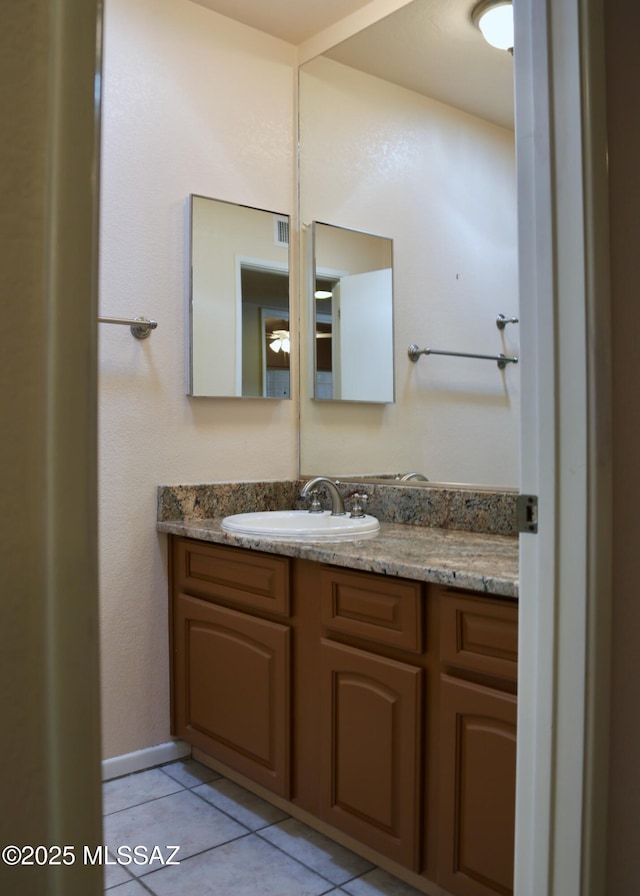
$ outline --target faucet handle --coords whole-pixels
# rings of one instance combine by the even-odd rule
[[[354,498],[350,515],[353,518],[360,518],[365,515],[363,506],[368,500],[368,494],[355,492],[348,497]]]
[[[306,494],[300,496],[306,499],[307,498],[311,498],[311,504],[309,510],[310,513],[322,513],[322,507],[318,497],[319,493],[318,489],[312,489]]]

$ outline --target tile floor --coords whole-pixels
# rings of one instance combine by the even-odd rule
[[[263,896],[323,896],[329,894],[356,896],[420,896],[418,891],[359,857],[199,763],[188,759],[104,783],[104,842],[113,850],[119,846],[146,846],[140,853],[145,864],[124,864],[131,854],[121,850],[119,863],[105,865],[105,888],[107,896]],[[171,857],[168,845],[181,847],[173,859],[178,865],[165,864]]]

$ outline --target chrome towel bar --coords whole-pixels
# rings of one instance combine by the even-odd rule
[[[495,361],[499,369],[503,370],[510,363],[516,364],[518,361],[518,356],[505,356],[504,354],[494,355],[475,354],[469,353],[436,350],[429,348],[420,349],[416,344],[409,345],[408,356],[412,362],[417,362],[421,355],[441,355],[489,360]]]
[[[146,339],[150,334],[151,330],[157,328],[157,321],[148,319],[144,317],[140,317],[133,319],[106,317],[99,317],[98,322],[103,323],[122,325],[128,325],[133,336],[138,339]]]

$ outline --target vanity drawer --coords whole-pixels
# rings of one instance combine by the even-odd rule
[[[364,573],[342,571],[331,567],[322,567],[320,571],[321,621],[326,628],[381,644],[419,653],[423,651],[423,586],[417,582]]]
[[[265,611],[279,616],[290,616],[289,558],[259,552],[209,544],[187,539],[175,539],[173,560],[174,580],[177,590],[216,600],[222,600],[233,605]]]
[[[517,681],[518,621],[518,608],[515,602],[485,599],[442,590],[441,594],[440,613],[440,659],[446,664],[495,676],[512,681]]]

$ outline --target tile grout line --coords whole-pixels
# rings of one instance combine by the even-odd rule
[[[261,840],[277,849],[283,854],[292,859],[307,870],[310,871],[330,884],[333,889],[341,888],[345,884],[349,883],[363,876],[376,868],[373,864],[372,867],[363,872],[352,876],[339,883],[334,882],[324,874],[306,863],[300,859],[292,855],[277,844],[269,840],[256,831],[256,834]],[[274,825],[269,825],[260,830],[263,830]]]
[[[142,886],[144,890],[151,894],[151,896],[157,896],[157,894],[147,885],[135,877],[133,879],[138,881],[141,887]],[[119,886],[128,886],[131,881],[127,881],[122,884],[118,885],[110,891],[107,891],[107,893],[112,892],[116,896],[117,896],[117,890]]]
[[[166,771],[166,766],[158,766],[158,769],[170,780],[180,784],[186,789],[190,789],[191,790],[198,786],[202,786],[203,784],[207,784],[217,780],[224,780],[224,776],[219,773],[212,770],[208,770],[215,776],[206,781],[200,780],[196,784],[188,785],[184,784],[176,778],[175,778]],[[168,765],[174,764],[173,762]]]
[[[239,841],[251,836],[252,832],[248,830],[246,832],[236,837],[231,838],[193,853],[180,861],[181,865],[195,858],[214,851],[219,848]],[[153,874],[158,874],[166,870],[166,866],[143,872],[133,879],[139,880],[150,877]]]
[[[191,793],[211,808],[215,809],[237,824],[241,825],[250,834],[255,832],[252,829],[225,810],[207,800],[203,795],[194,792],[196,791],[191,789]],[[233,839],[241,839],[240,837]]]
[[[155,797],[151,797],[148,799],[137,803],[133,803],[122,808],[107,812],[103,812],[103,818],[107,818],[129,810],[143,806],[149,803],[156,802],[167,797],[173,796],[187,789],[184,788],[181,788],[181,789]]]

